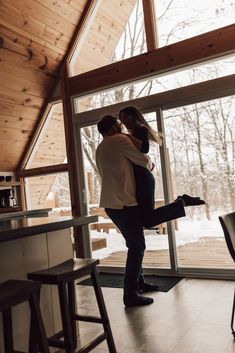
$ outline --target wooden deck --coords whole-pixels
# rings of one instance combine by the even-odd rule
[[[184,267],[211,268],[235,269],[235,265],[230,256],[224,239],[220,237],[204,237],[197,242],[184,245],[177,248],[179,266]],[[146,250],[142,267],[149,268],[165,268],[170,266],[169,259],[169,254],[168,250],[152,250],[150,251]],[[100,264],[104,266],[116,266],[120,267],[125,266],[126,256],[126,251],[118,251],[113,253],[105,259],[100,260]]]

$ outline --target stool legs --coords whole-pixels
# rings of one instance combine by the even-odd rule
[[[19,351],[14,349],[13,331],[12,318],[12,307],[19,305],[26,302],[29,304],[31,316],[30,335],[31,338],[29,344],[28,352],[31,353],[38,352],[38,347],[41,353],[49,353],[49,349],[44,328],[40,310],[39,305],[39,298],[40,286],[41,286],[39,282],[35,282],[20,280],[8,280],[0,285],[0,311],[2,314],[3,334],[4,348],[4,353],[20,353]]]
[[[233,325],[234,327],[234,321],[235,307],[235,293],[234,291],[234,296],[233,303],[232,312],[231,323],[231,327],[232,333],[235,339],[235,331]]]
[[[66,284],[60,282],[58,286],[59,292],[60,307],[61,311],[61,316],[63,329],[63,333],[65,345],[65,349],[66,353],[74,353],[74,344],[72,335],[71,322],[71,318],[69,310],[69,306],[68,299],[67,295]]]
[[[72,335],[74,347],[75,349],[77,346],[77,329],[76,320],[74,319],[74,315],[76,311],[76,307],[75,290],[75,286],[74,281],[68,283],[68,294],[69,310],[71,322]]]
[[[29,302],[30,307],[31,311],[32,319],[34,321],[33,324],[35,328],[36,331],[37,329],[37,340],[40,350],[41,353],[49,353],[49,350],[44,327],[40,310],[39,305],[39,293],[33,292],[30,297]],[[36,343],[34,340],[34,345],[36,345]]]
[[[100,285],[99,284],[99,280],[97,272],[95,267],[92,268],[91,277],[94,288],[100,314],[102,320],[104,331],[107,335],[107,338],[106,338],[109,350],[110,353],[117,353],[114,342],[110,325],[103,296]]]
[[[8,353],[13,353],[13,338],[12,321],[11,310],[10,308],[2,312],[3,326],[3,332],[4,342],[5,352]]]
[[[62,349],[67,353],[79,353],[87,353],[94,349],[97,345],[106,340],[109,348],[109,353],[116,353],[114,342],[108,317],[101,289],[98,280],[98,276],[96,270],[96,266],[100,261],[88,258],[86,259],[70,259],[62,263],[48,269],[31,273],[28,274],[28,278],[48,285],[56,285],[59,293],[60,310],[62,323],[62,330],[47,338],[50,346]],[[91,315],[79,315],[76,310],[75,281],[83,277],[88,274],[92,279],[93,285],[100,314],[99,317]],[[92,323],[98,323],[103,325],[103,332],[97,335],[86,345],[77,350],[77,336],[76,321],[82,321]]]

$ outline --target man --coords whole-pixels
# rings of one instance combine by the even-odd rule
[[[152,170],[153,166],[151,161],[148,156],[140,152],[132,143],[128,137],[121,133],[121,123],[114,117],[110,115],[106,115],[97,123],[98,131],[102,134],[103,138],[96,151],[96,162],[99,173],[101,177],[101,187],[100,206],[105,208],[107,214],[113,222],[120,230],[125,239],[128,250],[126,264],[124,280],[124,292],[123,299],[125,306],[136,306],[147,305],[153,303],[153,299],[139,294],[139,292],[147,292],[158,289],[154,286],[145,282],[142,270],[142,262],[145,250],[144,223],[145,223],[136,199],[134,174],[133,169],[133,163]],[[184,206],[203,204],[203,200],[185,195],[178,197],[176,201],[160,208],[153,210],[150,218],[152,222],[151,226],[157,225],[170,220],[185,216]]]

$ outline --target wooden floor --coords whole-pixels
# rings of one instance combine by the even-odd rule
[[[214,280],[184,279],[167,293],[159,292],[150,293],[155,302],[147,307],[131,308],[125,309],[122,302],[122,289],[102,288],[116,346],[118,353],[235,353],[235,342],[231,333],[230,326],[232,303],[234,292],[234,282],[230,281]],[[97,311],[92,287],[76,286],[77,290],[79,313],[95,315]],[[102,329],[96,324],[80,323],[81,343],[85,344],[91,339]],[[94,349],[94,353],[108,353],[107,343],[104,342]]]
[[[177,247],[178,261],[180,267],[187,267],[210,268],[220,268],[224,269],[226,268],[235,269],[235,265],[231,258],[226,245],[224,238],[220,237],[206,237],[200,239],[200,241],[194,243],[190,243],[183,246]],[[165,268],[170,266],[169,259],[169,254],[168,250],[158,250],[154,251],[146,251],[145,253],[143,265],[146,268]],[[99,264],[106,266],[125,266],[126,256],[126,251],[118,251],[113,253],[106,258],[101,260]]]

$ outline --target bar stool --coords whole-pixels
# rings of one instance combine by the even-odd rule
[[[24,353],[14,350],[13,335],[12,321],[11,308],[26,301],[28,301],[30,307],[31,315],[31,325],[30,329],[31,337],[29,349],[29,353],[34,349],[39,346],[41,353],[49,353],[49,349],[43,324],[38,301],[41,284],[38,282],[29,281],[25,280],[8,280],[0,285],[0,312],[2,312],[3,331],[4,349],[4,353]]]
[[[104,331],[87,344],[85,347],[79,349],[77,353],[82,353],[89,352],[106,339],[110,353],[116,353],[116,350],[107,313],[102,293],[99,282],[96,266],[99,262],[99,260],[89,259],[71,259],[56,266],[36,272],[28,273],[28,278],[34,280],[42,282],[44,284],[56,285],[58,289],[60,304],[60,308],[62,324],[62,329],[63,330],[48,338],[48,345],[54,347],[64,349],[66,353],[74,353],[77,346],[77,342],[76,321],[82,321],[102,324]],[[75,294],[75,285],[74,281],[84,276],[84,275],[88,275],[91,277],[100,314],[100,317],[84,315],[79,315],[76,313]]]

